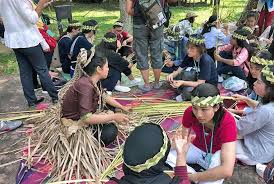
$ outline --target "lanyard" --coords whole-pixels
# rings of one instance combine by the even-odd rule
[[[204,141],[206,149],[207,154],[205,155],[209,155],[209,163],[208,163],[210,166],[212,155],[212,150],[213,144],[214,130],[214,125],[213,128],[211,138],[209,151],[208,148],[206,141],[205,129],[204,124],[202,124],[203,130]]]

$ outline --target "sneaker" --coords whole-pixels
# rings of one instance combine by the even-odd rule
[[[160,89],[162,85],[162,83],[160,82],[156,83],[154,83],[153,86],[154,89]]]
[[[264,172],[267,166],[263,164],[259,164],[261,163],[257,164],[256,165],[256,171],[259,176],[263,178],[264,176]]]
[[[48,92],[43,90],[42,89],[42,94],[48,94]]]
[[[146,92],[148,92],[152,90],[151,86],[139,85],[138,84],[138,88],[143,91]]]
[[[129,92],[131,89],[129,87],[118,85],[116,85],[114,89],[117,91],[122,92]]]
[[[106,91],[106,92],[110,97],[112,94],[112,92],[110,91]]]
[[[0,121],[0,132],[5,131],[10,131],[16,129],[22,125],[22,121]]]
[[[219,75],[218,76],[218,82],[221,83],[225,80],[224,79],[223,76]]]
[[[130,81],[130,85],[133,86],[137,85],[143,80],[140,78],[135,78],[135,79]]]

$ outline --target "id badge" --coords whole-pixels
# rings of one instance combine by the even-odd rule
[[[209,154],[205,154],[207,155],[205,157],[198,160],[197,164],[201,166],[202,167],[207,170],[209,167],[211,160],[211,156],[213,155]]]

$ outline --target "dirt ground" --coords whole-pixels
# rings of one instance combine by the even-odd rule
[[[26,102],[23,95],[19,77],[0,77],[0,112],[6,112],[26,110],[27,108]],[[223,182],[226,184],[263,184],[262,180],[257,175],[254,167],[242,166],[237,166],[234,171],[234,174],[232,178]],[[24,137],[24,134],[19,131],[25,130],[22,127],[16,130],[5,134],[0,134],[0,152],[11,151],[23,147],[23,145],[15,145],[12,149],[10,146],[20,139]],[[15,182],[16,175],[18,171],[19,163],[17,163],[4,167],[0,167],[0,184],[14,184]],[[16,160],[16,158],[20,157],[20,154],[10,153],[4,155],[0,155],[0,165],[8,162]],[[42,95],[39,91],[37,95]],[[45,97],[49,100],[46,94]]]

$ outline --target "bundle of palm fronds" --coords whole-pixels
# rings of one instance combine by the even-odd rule
[[[121,148],[120,144],[122,144],[130,131],[136,126],[134,125],[141,123],[141,119],[136,117],[138,115],[133,113],[130,123],[126,124],[117,124],[121,136],[119,136],[111,148],[106,147],[99,142],[101,133],[99,129],[99,137],[95,139],[95,132],[91,126],[86,126],[79,121],[75,122],[71,120],[63,119],[59,119],[60,115],[60,106],[55,106],[46,111],[42,117],[35,117],[27,120],[35,123],[35,127],[32,132],[30,145],[34,144],[34,147],[29,147],[28,154],[26,160],[29,168],[34,164],[44,159],[52,165],[52,169],[50,173],[50,177],[49,181],[61,181],[66,180],[87,178],[88,179],[95,179],[100,177],[102,173],[106,171],[111,163],[114,159]]]

